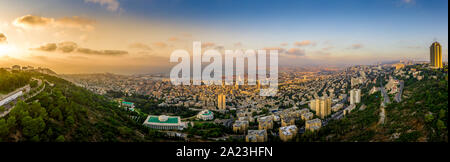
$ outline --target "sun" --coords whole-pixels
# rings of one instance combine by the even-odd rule
[[[9,53],[13,52],[14,48],[11,46],[7,44],[0,44],[0,56],[4,56],[9,54]]]

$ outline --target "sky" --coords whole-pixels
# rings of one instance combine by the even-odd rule
[[[279,65],[303,66],[310,65],[328,65],[332,66],[366,64],[403,59],[428,60],[430,43],[437,41],[443,46],[443,60],[448,61],[448,0],[280,0],[65,0],[45,0],[37,1],[15,0],[0,0],[0,68],[17,64],[51,68],[58,73],[86,73],[109,72],[124,74],[165,72],[175,65],[169,62],[170,54],[177,49],[192,50],[192,41],[201,41],[204,49],[217,49],[221,51],[228,49],[276,49],[280,52]]]

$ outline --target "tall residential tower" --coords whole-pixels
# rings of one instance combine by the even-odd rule
[[[434,68],[443,68],[442,57],[442,49],[441,45],[437,42],[434,42],[430,47],[430,65]]]

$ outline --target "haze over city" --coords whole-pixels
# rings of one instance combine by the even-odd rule
[[[59,1],[55,0],[33,1],[10,1],[0,0],[0,67],[9,67],[16,64],[47,67],[59,73],[89,73],[108,72],[124,74],[167,72],[174,65],[169,63],[169,57],[172,51],[179,49],[192,50],[192,41],[201,41],[204,49],[217,49],[221,51],[225,49],[277,49],[280,53],[279,66],[304,66],[316,65],[329,66],[367,64],[404,59],[423,61],[428,60],[429,46],[433,41],[439,41],[443,47],[442,53],[444,62],[448,61],[448,0],[409,0],[325,1],[321,0],[311,1],[251,1],[199,0],[195,1],[175,0],[131,1],[99,0]]]

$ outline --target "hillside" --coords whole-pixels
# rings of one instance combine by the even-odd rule
[[[31,77],[22,72],[16,72],[12,73],[0,68],[0,97],[2,94],[6,94],[13,91],[18,88],[22,87],[29,83],[29,82],[31,79]]]
[[[129,117],[138,115],[120,108],[115,103],[110,101],[83,88],[77,87],[68,81],[52,76],[39,73],[27,73],[31,77],[39,78],[48,81],[45,90],[38,95],[25,101],[19,101],[8,115],[0,119],[0,141],[6,142],[23,141],[75,141],[80,142],[87,141],[91,142],[106,141],[121,141],[125,142],[152,141],[157,141],[159,134],[149,130]]]
[[[308,132],[298,137],[296,141],[321,141],[362,142],[448,142],[448,68],[443,71],[429,70],[425,72],[425,79],[419,81],[411,79],[405,81],[405,87],[403,96],[403,100],[399,103],[394,102],[386,106],[386,120],[384,124],[379,124],[380,104],[381,95],[379,92],[367,96],[363,96],[362,101],[368,106],[363,110],[357,109],[340,120],[333,120],[319,131],[314,133]],[[434,79],[427,76],[438,76]]]

